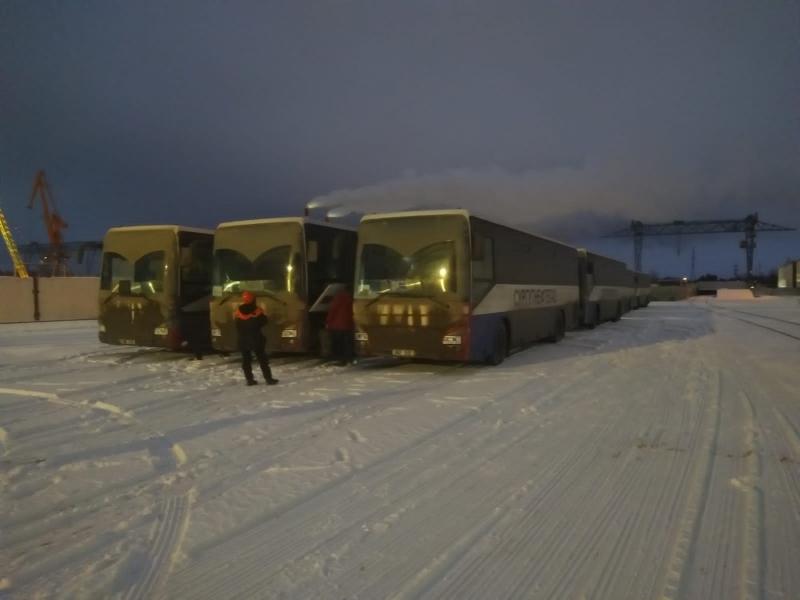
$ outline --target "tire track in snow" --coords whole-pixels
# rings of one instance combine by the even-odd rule
[[[657,588],[659,599],[672,600],[685,596],[684,588],[687,576],[686,569],[692,562],[702,514],[708,498],[715,451],[720,428],[721,374],[716,371],[715,392],[704,405],[703,430],[698,438],[693,441],[690,455],[697,457],[688,476],[688,488],[681,510],[676,532],[667,554],[666,570],[660,578]]]
[[[0,394],[22,397],[30,397],[40,399],[52,403],[79,409],[94,409],[124,417],[130,418],[131,415],[117,406],[100,401],[89,402],[91,401],[77,402],[68,400],[55,393],[45,392],[16,388],[0,388]]]
[[[242,464],[233,474],[225,476],[205,486],[198,494],[198,504],[201,505],[216,498],[231,488],[237,486],[258,475],[264,470],[277,465],[281,459],[305,447],[308,443],[307,432],[316,425],[333,425],[337,427],[342,423],[338,421],[336,416],[344,406],[348,409],[348,421],[372,417],[396,405],[386,401],[400,394],[405,395],[412,391],[416,394],[428,394],[436,390],[450,387],[453,382],[440,380],[442,372],[430,377],[434,384],[421,386],[410,391],[404,382],[393,390],[382,392],[373,402],[365,402],[364,396],[353,397],[346,395],[319,403],[298,406],[304,413],[322,409],[324,414],[291,425],[271,435],[278,440],[268,448],[260,447],[255,452],[254,456],[262,458],[249,463],[247,470]],[[297,412],[294,407],[267,411],[257,419],[272,419]]]
[[[316,551],[319,547],[342,535],[351,535],[365,522],[384,509],[359,495],[359,488],[378,489],[385,482],[394,481],[407,470],[413,455],[420,461],[427,454],[450,450],[437,444],[444,434],[464,430],[467,425],[480,428],[477,436],[467,436],[473,445],[479,443],[482,437],[491,438],[497,435],[493,428],[484,427],[485,412],[490,406],[479,412],[472,411],[384,455],[366,467],[314,490],[308,495],[295,500],[290,506],[262,518],[262,524],[249,529],[247,534],[233,536],[202,554],[179,577],[181,581],[173,592],[179,595],[197,593],[199,587],[209,597],[221,595],[236,581],[237,593],[247,596],[250,592],[255,593],[288,564]],[[463,467],[459,470],[449,463],[444,473],[429,469],[409,488],[404,489],[401,497],[393,497],[394,502],[402,504],[404,497],[414,504],[422,494],[437,496],[453,486],[453,481],[470,478],[476,464],[474,451],[461,453],[457,460]],[[306,538],[301,532],[315,531],[315,521],[326,518],[325,513],[309,510],[308,505],[324,503],[326,512],[348,515],[345,526],[339,528],[329,539]],[[500,453],[509,451],[510,445],[526,440],[532,431],[542,426],[536,419],[528,427],[513,439],[500,442]],[[580,378],[574,377],[547,394],[548,399],[593,373],[588,371]],[[277,521],[299,510],[300,521],[285,525]],[[277,548],[264,548],[264,539],[268,537]],[[327,496],[343,496],[332,506]],[[424,464],[438,464],[434,457],[424,458]],[[530,385],[527,381],[510,392],[517,392]],[[219,564],[232,556],[236,557],[234,564]],[[479,447],[480,454],[486,463],[486,447]],[[280,537],[268,534],[271,528],[277,528]],[[264,565],[271,565],[272,575],[265,573]],[[486,490],[492,496],[504,490]]]
[[[195,594],[200,590],[209,597],[224,593],[225,588],[235,582],[240,591],[248,579],[254,579],[253,591],[263,584],[268,574],[264,574],[264,564],[273,565],[273,572],[279,572],[286,561],[308,553],[328,540],[307,539],[297,532],[314,531],[314,522],[327,517],[318,511],[301,512],[301,521],[285,526],[278,523],[277,527],[284,530],[280,534],[286,538],[282,544],[273,536],[268,537],[277,548],[264,548],[266,533],[278,520],[313,503],[324,502],[327,512],[336,512],[326,501],[326,496],[345,496],[335,504],[351,515],[349,523],[343,530],[357,530],[373,512],[382,510],[382,507],[374,508],[371,501],[360,498],[358,481],[368,480],[370,489],[378,489],[384,481],[390,481],[408,470],[410,458],[401,458],[408,454],[423,451],[427,453],[438,450],[437,444],[432,443],[442,435],[466,424],[478,424],[484,415],[471,411],[415,439],[410,443],[385,454],[360,470],[351,472],[296,499],[289,505],[262,516],[260,524],[250,526],[242,532],[227,536],[212,547],[199,550],[197,557],[178,577],[182,581],[173,592],[177,595]],[[431,481],[427,481],[428,477],[438,476],[437,483],[441,485],[441,473],[426,473],[425,481],[408,493],[411,499],[421,494],[432,493]],[[371,508],[366,515],[357,511],[366,500]],[[224,565],[225,559],[236,556],[236,564]],[[463,454],[458,460],[474,460],[470,454]],[[495,435],[493,430],[487,429],[483,435]],[[514,390],[524,389],[529,383],[525,383]],[[461,478],[465,476],[463,471],[454,473]],[[341,535],[341,528],[333,536]]]
[[[73,523],[82,515],[88,516],[107,505],[110,494],[117,492],[113,505],[117,510],[154,485],[159,485],[159,480],[153,481],[153,472],[119,482],[115,484],[64,499],[59,503],[18,515],[11,519],[3,519],[3,526],[15,529],[8,537],[15,544],[23,543],[41,532],[43,527],[55,527],[60,520]],[[151,597],[157,586],[161,584],[172,564],[171,559],[177,552],[188,522],[188,508],[191,497],[187,494],[179,497],[169,496],[157,529],[153,554],[148,562],[149,566],[142,581],[137,586],[138,591],[133,597]],[[95,409],[134,421],[133,416],[114,405],[100,401],[76,402],[62,398],[53,393],[5,388],[0,388],[0,393],[26,397],[32,397],[76,409]],[[141,442],[142,448],[148,449],[162,465],[162,470],[179,470],[187,461],[186,454],[180,446],[171,442],[161,434],[156,434],[164,443],[156,444],[153,438]],[[140,490],[131,497],[131,486],[138,486]],[[165,551],[171,560],[165,566]],[[170,488],[170,482],[163,482],[166,488]],[[101,497],[102,501],[93,502]]]
[[[752,325],[781,335],[795,340],[800,341],[800,324],[792,324],[793,329],[792,333],[751,320],[738,317],[728,313],[729,309],[718,309],[711,309],[716,314],[723,317]],[[762,317],[759,315],[752,315],[758,317]]]
[[[739,393],[746,416],[742,429],[743,441],[742,447],[749,449],[745,452],[743,475],[736,487],[743,496],[743,517],[741,521],[742,532],[741,537],[740,565],[737,571],[739,579],[739,600],[746,600],[753,597],[766,598],[763,585],[764,542],[763,507],[762,493],[759,487],[761,472],[759,462],[758,442],[756,436],[758,426],[752,401],[744,392]],[[763,438],[763,433],[759,432],[759,438]]]
[[[162,502],[161,513],[158,518],[145,570],[138,575],[137,581],[123,597],[127,600],[145,600],[162,597],[162,588],[167,579],[179,556],[182,542],[188,526],[193,492],[191,491],[185,494],[176,496],[168,494]]]
[[[497,581],[517,581],[503,593],[509,597],[525,597],[535,590],[543,597],[578,598],[582,592],[575,589],[581,587],[599,597],[614,597],[614,590],[603,596],[601,574],[609,578],[618,574],[614,569],[623,559],[627,543],[651,515],[640,509],[639,501],[643,489],[648,490],[659,483],[660,473],[634,455],[642,450],[629,450],[623,464],[612,472],[600,469],[594,459],[608,437],[614,438],[619,429],[619,421],[627,419],[629,406],[618,405],[616,415],[607,415],[605,426],[594,434],[573,456],[546,461],[552,466],[537,477],[537,482],[548,481],[547,487],[537,486],[523,510],[523,518],[511,519],[498,529],[499,544],[490,552],[477,552],[450,577],[450,581],[436,588],[433,597],[485,598],[497,593]],[[648,398],[646,390],[625,384],[624,388],[631,398]],[[583,503],[587,493],[597,500],[597,507],[587,508]],[[668,410],[655,405],[665,421],[669,414]],[[557,506],[552,518],[544,517],[553,505]],[[669,484],[661,480],[662,492],[666,492]],[[555,445],[551,451],[556,452],[562,445]],[[641,477],[648,482],[642,489]],[[609,549],[609,537],[614,540]],[[535,558],[537,551],[544,555]]]
[[[800,557],[798,543],[800,532],[800,470],[796,466],[800,457],[800,437],[791,422],[776,404],[783,401],[785,407],[795,408],[796,389],[792,381],[775,374],[769,362],[757,361],[731,347],[726,354],[726,359],[731,363],[737,384],[743,391],[752,409],[756,432],[763,451],[759,453],[759,475],[765,482],[782,483],[782,492],[774,485],[767,487],[763,485],[755,489],[760,510],[761,528],[759,540],[761,581],[758,588],[762,597],[782,596],[786,590],[800,589],[800,578],[796,566]],[[783,390],[783,395],[756,382],[770,381]],[[793,519],[779,518],[787,508],[792,511]],[[769,556],[767,556],[767,539],[770,539]],[[786,454],[795,454],[794,460]],[[788,501],[781,500],[786,494]]]

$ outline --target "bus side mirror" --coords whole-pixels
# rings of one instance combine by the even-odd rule
[[[307,243],[306,258],[309,263],[313,263],[317,262],[318,258],[318,242],[315,240],[309,240]]]

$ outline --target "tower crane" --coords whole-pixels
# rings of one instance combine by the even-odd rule
[[[634,262],[636,271],[642,271],[642,259],[643,237],[648,236],[676,236],[688,234],[744,233],[744,239],[740,241],[739,247],[745,250],[747,281],[752,280],[753,257],[756,246],[756,232],[795,231],[793,229],[760,221],[757,212],[739,220],[674,221],[670,223],[645,224],[640,221],[632,221],[628,228],[603,236],[609,238],[632,237],[634,244]]]
[[[58,213],[44,171],[40,169],[35,177],[28,206],[29,210],[33,208],[36,198],[39,197],[42,205],[43,218],[50,245],[49,254],[44,260],[50,267],[50,275],[68,275],[68,269],[67,262],[68,256],[64,247],[62,230],[69,226]]]

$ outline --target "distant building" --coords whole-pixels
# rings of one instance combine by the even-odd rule
[[[794,260],[786,263],[778,268],[777,287],[784,289],[793,288],[800,288],[800,260]]]

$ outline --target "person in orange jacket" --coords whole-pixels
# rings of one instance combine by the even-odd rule
[[[265,348],[266,340],[261,330],[267,324],[267,318],[262,309],[256,305],[254,294],[246,290],[242,295],[243,302],[238,308],[234,315],[236,325],[239,349],[242,355],[242,368],[248,386],[258,384],[253,375],[251,353],[255,355],[258,361],[263,375],[268,385],[278,384],[278,379],[273,378]]]
[[[326,318],[326,329],[330,332],[331,342],[331,352],[334,359],[342,366],[352,362],[354,353],[353,345],[354,326],[353,313],[353,298],[349,286],[343,286],[336,294],[332,300]]]

